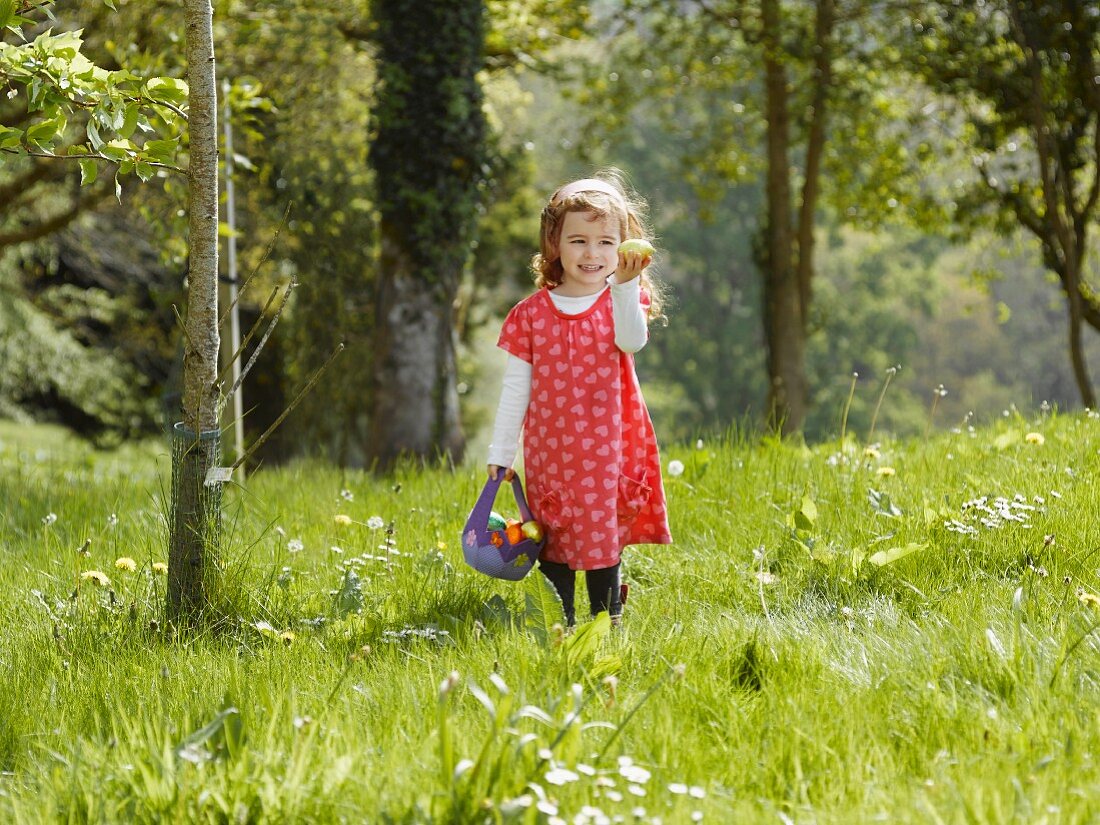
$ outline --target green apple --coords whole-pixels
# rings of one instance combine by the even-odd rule
[[[618,253],[636,253],[645,256],[652,256],[655,250],[651,243],[644,239],[628,239],[620,244],[618,248]]]
[[[544,534],[543,527],[536,521],[530,520],[523,523],[521,527],[522,533],[529,539],[536,542],[542,541]]]

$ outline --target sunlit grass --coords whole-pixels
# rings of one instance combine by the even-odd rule
[[[624,565],[631,590],[623,628],[596,622],[567,637],[554,625],[557,606],[537,575],[515,585],[484,578],[463,566],[457,534],[480,488],[482,470],[423,471],[407,466],[386,480],[307,463],[261,472],[225,494],[224,594],[233,622],[195,637],[176,636],[163,622],[167,447],[156,443],[101,454],[52,430],[0,424],[0,703],[0,818],[6,821],[161,821],[629,822],[1088,821],[1099,815],[1097,701],[1100,697],[1100,418],[1085,414],[1005,419],[997,427],[910,441],[836,441],[816,447],[739,439],[667,447],[665,462],[679,462],[666,481],[676,545],[630,549]]]

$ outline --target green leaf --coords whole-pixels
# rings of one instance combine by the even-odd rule
[[[22,143],[23,134],[22,130],[17,129],[0,125],[0,149],[18,148]]]
[[[95,160],[89,159],[80,159],[79,162],[81,173],[81,186],[91,185],[96,180],[98,173],[98,164]]]
[[[232,757],[236,754],[242,741],[243,722],[236,707],[227,707],[217,713],[213,720],[184,739],[175,749],[177,756],[191,762],[201,763],[217,757],[223,751]],[[202,747],[209,744],[210,750]]]
[[[335,606],[337,611],[342,617],[352,613],[359,613],[363,608],[365,601],[362,591],[360,578],[354,569],[348,568],[345,572],[343,583],[335,598]]]
[[[592,659],[599,648],[600,643],[610,632],[611,627],[609,614],[605,611],[600,613],[592,620],[576,628],[573,634],[565,639],[563,645],[567,663],[571,670],[580,666],[586,661]]]
[[[926,548],[927,544],[923,543],[910,543],[902,547],[896,547],[874,553],[867,559],[870,563],[880,567],[890,564],[915,552]]]
[[[523,620],[525,628],[541,643],[548,644],[551,638],[553,624],[564,622],[564,612],[560,598],[545,576],[540,575],[528,575],[524,580],[524,594],[525,610]]]
[[[98,129],[95,124],[94,119],[89,119],[87,124],[86,131],[90,142],[94,150],[98,152],[105,144],[99,134]]]
[[[872,508],[876,514],[891,517],[900,517],[904,512],[893,504],[888,494],[872,489],[868,489],[868,497]]]
[[[175,154],[179,144],[177,140],[166,139],[164,140],[150,140],[145,143],[143,147],[143,153],[152,161],[163,163],[170,163],[174,160]]]
[[[145,183],[155,175],[155,168],[148,163],[139,161],[135,165],[135,171],[138,177]]]
[[[127,139],[131,138],[137,126],[139,112],[139,108],[136,103],[132,102],[125,107],[122,123],[118,129],[119,136]]]
[[[64,129],[65,121],[64,115],[59,115],[55,117],[35,124],[26,130],[26,141],[40,148],[47,149],[55,137]]]
[[[800,508],[794,515],[794,526],[798,529],[804,531],[811,531],[815,524],[818,514],[815,502],[806,494],[802,500]]]
[[[146,94],[152,99],[175,104],[181,104],[186,101],[188,94],[188,88],[186,83],[175,78],[165,77],[155,77],[148,80],[145,85]]]
[[[14,15],[15,0],[0,0],[0,29],[7,27],[11,21]]]

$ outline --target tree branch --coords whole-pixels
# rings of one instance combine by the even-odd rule
[[[120,161],[97,153],[62,155],[45,152],[37,152],[26,149],[18,149],[11,148],[0,150],[5,153],[45,159],[68,161],[90,159],[99,160],[118,165]],[[164,169],[178,173],[185,174],[187,170],[168,164],[145,160],[138,161],[130,158],[135,163],[140,162],[152,167]]]

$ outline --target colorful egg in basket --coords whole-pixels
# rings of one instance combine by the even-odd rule
[[[521,519],[506,525],[505,529],[492,529],[489,524],[490,516],[503,473],[498,473],[498,480],[488,479],[477,502],[468,517],[461,540],[465,562],[474,569],[495,578],[516,581],[522,579],[535,564],[545,543],[545,535],[534,520],[525,498],[519,475],[513,475],[511,483]]]

